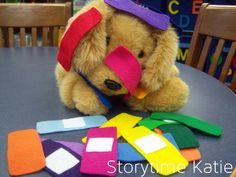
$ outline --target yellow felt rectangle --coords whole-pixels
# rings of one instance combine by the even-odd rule
[[[122,131],[122,135],[128,142],[130,144],[141,154],[143,155],[156,171],[158,173],[166,176],[177,172],[184,169],[188,166],[188,162],[174,146],[165,138],[161,135],[157,134],[153,132],[147,128],[142,126],[134,128],[125,130]],[[135,142],[141,138],[148,136],[149,135],[153,135],[157,136],[157,138],[162,140],[167,145],[164,147],[159,149],[159,150],[146,154]],[[148,146],[154,146],[153,142],[149,142]]]
[[[132,128],[133,127],[143,118],[136,116],[125,113],[121,113],[107,121],[107,122],[100,126],[100,128],[109,127],[116,127],[117,129],[117,137],[118,139],[121,135],[121,131]],[[86,137],[82,139],[82,142],[85,143],[86,141]]]

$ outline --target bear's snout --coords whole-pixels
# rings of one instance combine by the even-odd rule
[[[105,86],[109,89],[115,91],[116,91],[120,90],[122,86],[120,86],[122,85],[113,80],[107,79],[104,81]]]

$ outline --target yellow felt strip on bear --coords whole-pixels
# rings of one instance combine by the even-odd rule
[[[143,155],[156,171],[158,173],[166,176],[180,171],[184,169],[188,166],[188,162],[174,146],[165,138],[164,137],[153,132],[147,128],[142,126],[134,128],[125,130],[122,131],[122,135],[139,153]]]
[[[100,128],[109,127],[116,127],[117,129],[117,137],[118,139],[121,135],[121,131],[132,128],[133,127],[143,118],[136,116],[125,113],[121,113],[114,117],[109,120],[102,125],[101,124]],[[85,143],[86,141],[86,137],[82,139],[82,142]]]

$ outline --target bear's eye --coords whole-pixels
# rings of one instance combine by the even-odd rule
[[[139,58],[143,58],[144,56],[144,51],[142,49],[138,55]]]
[[[106,36],[106,45],[108,46],[110,42],[110,36]]]

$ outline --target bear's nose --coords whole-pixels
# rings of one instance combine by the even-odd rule
[[[108,89],[110,89],[114,91],[117,91],[121,89],[121,85],[113,80],[107,79],[104,81],[104,83]]]

